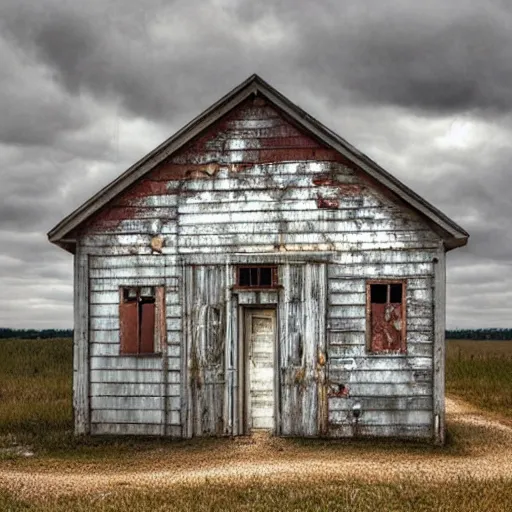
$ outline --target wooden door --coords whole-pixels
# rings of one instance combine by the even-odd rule
[[[246,390],[246,423],[248,432],[257,429],[275,430],[275,391],[274,387],[275,377],[274,372],[275,368],[274,355],[276,340],[276,311],[271,309],[262,309],[254,310],[248,309],[245,314]]]

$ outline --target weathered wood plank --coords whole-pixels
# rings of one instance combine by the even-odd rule
[[[432,422],[432,412],[419,410],[363,410],[359,422],[359,426],[368,425],[421,425],[430,426]],[[336,411],[329,411],[329,422],[332,424],[352,424],[353,420],[351,411],[334,410]]]
[[[388,371],[411,370],[432,370],[432,357],[415,357],[404,355],[386,355],[382,354],[376,355],[370,355],[366,354],[358,357],[357,356],[349,357],[345,355],[341,357],[331,356],[329,359],[329,367],[330,371],[342,370],[348,367],[353,372],[364,370],[378,371],[379,370]]]
[[[110,356],[96,356],[90,358],[90,366],[91,370],[131,370],[135,371],[148,370],[159,371],[161,366],[161,362],[159,357],[152,357],[148,356],[142,357],[134,356],[118,356],[114,357]]]
[[[328,331],[335,332],[351,332],[360,331],[364,332],[366,329],[366,317],[362,318],[344,318],[328,319],[327,326]]]
[[[374,264],[337,265],[329,265],[329,277],[332,278],[346,277],[350,276],[371,278],[375,277],[390,278],[406,278],[410,276],[416,276],[429,275],[433,273],[432,263],[385,263],[379,264]]]
[[[169,287],[178,287],[178,281],[176,277],[165,276],[167,277],[156,277],[118,278],[90,279],[90,289],[94,292],[102,292],[107,291],[111,292],[115,291],[119,292],[119,288],[122,286],[165,286],[169,291]]]
[[[331,367],[329,369],[329,380],[336,382],[355,384],[364,384],[368,383],[379,384],[399,384],[408,383],[431,382],[432,374],[432,370],[343,370]]]
[[[106,317],[119,318],[119,294],[118,297],[118,304],[90,304],[90,317]],[[167,305],[165,313],[166,313],[167,318],[181,318],[181,306],[177,305]]]
[[[132,255],[122,256],[118,255],[114,256],[96,256],[90,259],[90,269],[115,269],[120,268],[122,269],[138,267],[160,267],[164,266],[174,268],[177,263],[177,256],[171,255],[164,255],[156,253],[151,255]]]
[[[389,411],[406,410],[411,410],[432,411],[432,397],[426,396],[409,396],[387,397],[380,397],[371,396],[367,397],[349,398],[329,397],[329,411],[352,411],[354,403],[359,402],[362,407],[362,411],[372,411],[385,410]]]
[[[91,343],[112,344],[119,346],[120,336],[119,329],[107,330],[96,330],[90,329],[90,339]]]
[[[366,341],[365,334],[364,330],[352,332],[351,331],[341,332],[329,332],[328,335],[329,346],[342,345],[356,345],[362,347],[366,347]]]
[[[358,333],[360,336],[360,340],[355,344],[331,344],[328,350],[328,354],[329,360],[338,357],[342,358],[359,357],[368,357],[368,351],[365,343],[364,342],[364,333]],[[423,357],[432,358],[432,345],[423,343],[407,343],[407,355],[414,357]],[[338,333],[332,333],[337,335]]]
[[[90,375],[90,379],[91,383],[141,383],[148,384],[160,382],[160,371],[151,370],[134,372],[130,370],[120,370],[91,370]]]
[[[446,298],[446,256],[444,247],[442,245],[438,252],[438,261],[435,267],[434,332],[434,347],[433,351],[434,371],[433,375],[434,405],[434,422],[433,426],[435,439],[436,444],[444,444],[445,440],[445,348],[446,308],[445,304]]]
[[[348,380],[341,381],[341,382],[349,385],[350,396],[354,398],[360,396],[432,396],[432,383],[427,381],[417,382],[386,383],[381,382],[376,385],[373,382],[369,383],[364,383],[348,382]]]
[[[163,263],[161,266],[151,266],[145,267],[136,265],[129,267],[100,268],[90,269],[90,275],[91,279],[115,279],[122,280],[126,279],[143,280],[147,278],[157,278],[174,277],[177,273],[177,267],[173,266],[166,267]],[[121,284],[126,286],[125,282]]]
[[[97,397],[93,396],[91,399],[91,409],[96,410],[138,410],[142,411],[151,410],[161,411],[163,408],[162,397],[147,396],[136,397],[138,396],[101,396]]]
[[[152,397],[161,397],[160,383],[109,383],[101,382],[99,383],[91,383],[91,396],[97,397],[102,396],[129,396]],[[168,396],[179,396],[180,390],[180,385],[176,383],[168,384]]]
[[[75,433],[79,435],[90,433],[89,392],[90,381],[89,376],[89,322],[88,295],[89,291],[88,266],[88,256],[79,242],[76,248],[74,267],[74,333],[73,352],[74,364],[73,383],[73,398]]]
[[[181,235],[180,240],[180,248],[215,248],[219,246],[265,245],[294,244],[350,244],[362,243],[392,246],[396,243],[434,240],[430,231],[406,230],[397,232],[379,231],[359,231],[340,233],[291,233],[245,234],[238,233],[230,234],[202,235]],[[110,237],[106,237],[105,243],[117,243],[121,245],[144,245],[148,243],[148,238],[137,235],[119,235],[114,241]],[[432,264],[416,264],[419,270],[413,275],[424,275],[432,272]],[[336,267],[330,267],[329,277],[336,277],[332,270]],[[100,244],[101,240],[96,241]]]
[[[333,319],[337,318],[341,319],[360,318],[364,317],[366,313],[366,306],[362,304],[360,305],[351,305],[335,306],[331,305],[328,309],[328,318]]]
[[[193,224],[183,225],[181,221],[177,232],[179,237],[190,236],[205,236],[234,234],[235,235],[253,235],[284,233],[290,235],[294,234],[298,235],[313,232],[321,232],[326,234],[368,232],[382,232],[395,233],[401,231],[410,231],[411,227],[410,223],[385,220],[358,221],[329,219],[321,220],[307,220],[302,217],[309,217],[301,212],[300,220],[297,220],[297,212],[291,212],[288,216],[281,212],[275,212],[275,215],[259,213],[255,222],[255,212],[249,212],[244,215],[240,214],[227,214],[219,224],[214,218],[207,218],[216,216],[205,215],[205,219]],[[409,262],[397,263],[397,265],[415,264]],[[146,233],[146,231],[131,231],[135,233]],[[163,235],[169,231],[161,231]],[[355,261],[354,265],[362,265]],[[423,265],[431,266],[430,262]],[[123,233],[130,233],[128,230]],[[343,265],[350,265],[350,262]]]

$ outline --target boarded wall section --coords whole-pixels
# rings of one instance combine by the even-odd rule
[[[157,254],[149,255],[99,255],[109,250],[97,248],[97,253],[89,256],[90,276],[90,303],[89,307],[90,343],[89,363],[90,367],[90,398],[91,432],[95,434],[143,434],[181,436],[181,343],[182,311],[180,296],[181,273],[174,256]],[[120,355],[119,324],[119,289],[123,286],[163,286],[165,291],[166,333],[167,342],[161,349],[161,354],[146,356]]]

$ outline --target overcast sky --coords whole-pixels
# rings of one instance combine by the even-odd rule
[[[47,242],[46,232],[85,200],[196,115],[254,72],[368,155],[463,226],[472,235],[468,246],[448,254],[448,327],[512,327],[512,171],[512,3],[508,0],[400,0],[257,0],[87,0],[0,0],[0,327],[72,328],[72,256]]]

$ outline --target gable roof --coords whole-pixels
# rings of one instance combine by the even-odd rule
[[[442,233],[446,249],[449,250],[466,244],[469,234],[452,220],[338,135],[305,112],[258,76],[254,74],[231,91],[132,166],[66,217],[47,233],[51,242],[73,252],[75,241],[69,234],[113,199],[146,174],[250,96],[257,93],[286,114],[301,128],[313,135],[326,145],[337,151],[350,160],[372,178],[393,193],[410,207],[421,214]]]

